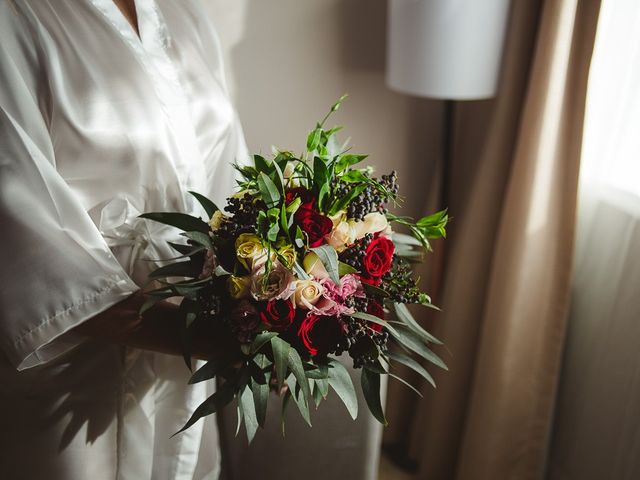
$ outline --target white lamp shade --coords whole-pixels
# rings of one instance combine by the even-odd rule
[[[387,83],[394,90],[414,95],[446,99],[469,100],[493,97],[496,92],[509,9],[510,0],[389,0],[387,60]]]

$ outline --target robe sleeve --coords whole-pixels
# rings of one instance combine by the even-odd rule
[[[0,348],[19,371],[42,364],[67,351],[82,341],[82,337],[69,330],[134,293],[138,288],[121,267],[78,199],[57,171],[54,145],[49,132],[49,121],[51,110],[45,73],[40,70],[37,25],[29,20],[27,12],[19,11],[14,2],[0,2],[0,224],[2,241],[0,251]]]

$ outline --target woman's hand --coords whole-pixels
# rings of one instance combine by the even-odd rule
[[[182,355],[182,318],[178,306],[166,301],[159,302],[143,314],[138,314],[145,300],[144,294],[138,292],[78,326],[73,331],[97,340],[148,350],[175,355]],[[192,328],[192,357],[200,359],[240,356],[240,352],[237,340],[228,333],[220,323],[212,322],[206,326],[196,322]]]

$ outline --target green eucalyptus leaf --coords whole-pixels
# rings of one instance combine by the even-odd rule
[[[251,386],[255,407],[256,416],[258,424],[262,427],[264,427],[266,419],[267,412],[267,408],[269,393],[269,386],[267,383],[261,384],[252,380]]]
[[[264,332],[257,335],[251,345],[250,350],[250,354],[252,355],[256,353],[266,344],[270,342],[273,338],[277,336],[277,332]]]
[[[256,413],[256,406],[255,406],[253,393],[249,385],[246,385],[239,397],[239,404],[243,417],[249,445],[255,436],[258,426],[259,426]]]
[[[154,278],[177,277],[195,277],[199,275],[202,269],[194,262],[190,261],[186,261],[184,262],[176,262],[160,267],[149,274],[149,278],[156,279]]]
[[[418,354],[426,360],[443,369],[448,371],[448,368],[442,359],[438,356],[430,349],[427,346],[423,340],[413,332],[410,330],[398,328],[389,330],[391,334],[397,341],[400,345]],[[386,328],[390,328],[388,324]]]
[[[421,327],[419,323],[415,319],[405,304],[399,303],[395,303],[394,307],[398,318],[405,324],[414,332],[425,341],[440,345],[443,343]]]
[[[289,352],[291,348],[290,344],[277,336],[271,337],[271,345],[273,353],[277,380],[279,385],[282,386],[285,378],[286,378],[287,367],[289,360]]]
[[[227,381],[212,395],[199,405],[186,423],[175,435],[184,431],[190,427],[200,419],[204,417],[217,412],[233,400],[235,392],[235,385],[231,382]]]
[[[397,362],[402,364],[408,367],[420,375],[435,388],[436,386],[435,382],[433,378],[423,366],[418,362],[409,356],[399,352],[388,352],[387,354],[390,359]]]
[[[212,241],[208,233],[204,233],[197,231],[189,231],[181,234],[181,235],[186,237],[192,240],[198,244],[210,249],[213,248]]]
[[[204,233],[209,233],[209,225],[200,218],[186,214],[177,212],[152,212],[148,213],[144,213],[138,217],[151,220],[164,224],[172,226],[184,231],[198,231]]]
[[[188,383],[193,384],[212,379],[216,376],[223,366],[219,360],[209,360],[193,374]]]
[[[386,426],[388,423],[385,417],[381,402],[380,391],[380,374],[373,372],[370,370],[363,368],[361,374],[361,385],[364,397],[371,413],[379,422]]]
[[[322,246],[311,248],[311,249],[318,257],[323,264],[328,273],[331,280],[338,286],[340,282],[338,266],[338,256],[336,250],[332,247],[328,245],[322,245]]]
[[[295,376],[292,374],[288,377],[287,382],[289,387],[289,391],[297,407],[306,423],[311,427],[311,420],[309,410],[309,401],[302,391],[298,382],[297,381]]]
[[[348,411],[351,417],[355,420],[358,414],[358,402],[356,393],[349,373],[345,367],[339,362],[335,360],[330,361],[329,377],[328,382],[331,387],[341,399]]]
[[[309,383],[306,377],[302,361],[298,353],[294,348],[290,348],[288,352],[288,364],[289,368],[296,379],[304,395],[305,400],[309,402],[311,398],[311,393]]]

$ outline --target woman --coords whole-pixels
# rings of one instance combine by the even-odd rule
[[[243,136],[226,92],[218,43],[198,3],[190,0],[11,0],[0,0],[0,218],[3,234],[0,300],[0,346],[7,359],[0,361],[0,479],[169,479],[216,478],[219,460],[215,425],[209,417],[182,434],[170,439],[208,393],[206,385],[185,386],[188,373],[179,354],[176,307],[164,302],[139,320],[140,290],[155,260],[175,256],[166,240],[180,241],[175,231],[137,218],[144,211],[179,211],[202,214],[187,191],[195,190],[221,202],[231,193],[235,179],[230,163],[247,159]]]

